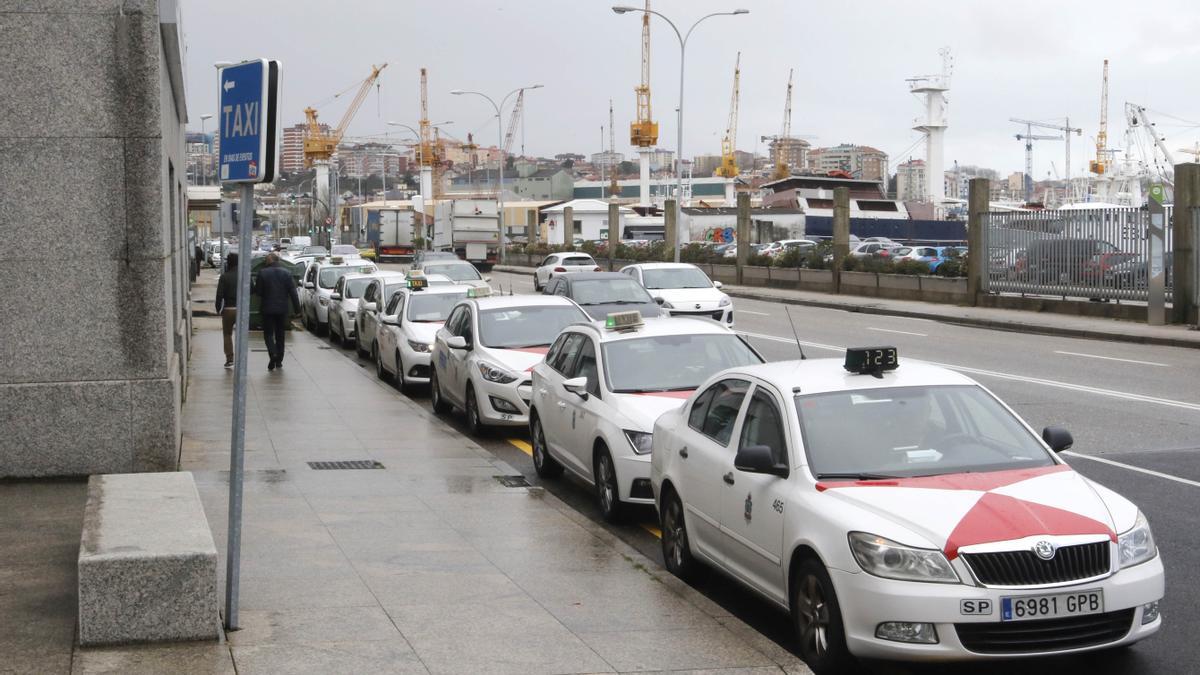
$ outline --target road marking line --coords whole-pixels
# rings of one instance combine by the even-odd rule
[[[1132,401],[1154,404],[1200,412],[1200,404],[1112,390],[1095,387],[975,368],[929,361],[924,361],[929,364],[969,374],[1028,383]],[[742,332],[743,335],[785,343],[796,344],[795,339],[772,335]],[[845,347],[800,341],[801,345],[844,353]]]
[[[508,439],[508,443],[530,456],[532,456],[532,448],[529,443],[519,439]]]
[[[1169,480],[1195,487],[1200,487],[1200,482],[1149,469],[1144,468],[1096,456],[1082,454],[1070,451],[1064,451],[1059,454],[1061,454],[1106,464],[1133,471]]]
[[[641,527],[655,537],[661,540],[662,536],[661,530],[657,527],[653,525],[642,523]]]
[[[749,310],[742,309],[736,310],[738,313],[755,315],[762,316],[771,316],[771,314],[767,313],[753,311]]]
[[[928,337],[927,334],[905,331],[890,329],[871,327],[867,327],[867,330],[907,335],[923,337]]]
[[[1055,350],[1055,354],[1067,355],[1090,358],[1130,363],[1144,365],[1162,367],[1169,367],[1169,364],[1129,359],[1110,357],[1098,355],[1065,351]]]

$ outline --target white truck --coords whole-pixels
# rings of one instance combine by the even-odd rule
[[[455,252],[458,256],[486,270],[498,262],[499,230],[499,220],[497,202],[493,200],[473,199],[440,200],[435,209],[434,238],[434,250]]]
[[[410,262],[416,250],[414,239],[413,210],[383,209],[377,211],[370,211],[367,215],[367,238],[372,244],[375,250],[377,262]]]

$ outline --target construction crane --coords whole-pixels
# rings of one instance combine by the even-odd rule
[[[503,156],[508,156],[510,152],[518,125],[523,112],[524,89],[521,89],[518,93],[510,119],[508,128],[504,139],[503,152]]]
[[[421,115],[418,126],[419,134],[419,160],[423,173],[426,168],[430,169],[431,189],[433,198],[441,197],[444,169],[444,150],[437,130],[429,121],[428,105],[427,68],[421,67],[420,72],[420,111]]]
[[[793,79],[793,72],[790,68],[786,94],[783,122],[781,132],[778,136],[763,138],[773,142],[775,147],[776,161],[772,179],[778,180],[786,178],[790,175],[791,171],[785,156],[785,149],[791,139],[791,122]]]
[[[658,124],[651,119],[650,86],[650,1],[646,0],[642,26],[641,79],[640,83],[635,89],[637,104],[637,114],[636,119],[631,125],[631,142],[635,147],[646,148],[653,147],[658,141]],[[616,151],[611,147],[609,151]]]
[[[371,74],[359,83],[357,92],[336,128],[330,129],[321,125],[318,121],[318,111],[312,106],[306,107],[304,111],[306,119],[306,131],[303,145],[304,163],[306,167],[312,166],[314,162],[327,161],[331,158],[345,133],[348,126],[361,106],[372,86],[377,80],[381,72],[389,64],[385,63],[377,67],[373,65]],[[333,97],[338,98],[352,89],[356,85],[351,86]]]
[[[1182,148],[1178,149],[1178,152],[1190,155],[1193,157],[1192,162],[1200,162],[1200,142],[1197,142],[1193,148]]]
[[[1150,120],[1145,107],[1134,103],[1126,102],[1125,109],[1128,132],[1132,141],[1142,156],[1143,169],[1152,171],[1156,176],[1173,189],[1173,169],[1175,162],[1173,155],[1166,145],[1166,138],[1159,133],[1155,123]],[[1153,147],[1149,147],[1144,138],[1139,137],[1138,130],[1148,137]],[[1156,147],[1161,156],[1153,151]]]
[[[1096,175],[1103,175],[1107,169],[1106,157],[1108,152],[1107,145],[1108,103],[1109,79],[1109,62],[1106,58],[1103,63],[1101,106],[1099,128],[1096,140],[1096,158],[1089,163],[1089,170]]]
[[[617,167],[614,163],[610,168],[609,198],[616,198],[620,196],[620,189],[618,179]],[[615,146],[614,119],[614,112],[612,99],[610,99],[609,122],[609,128],[610,136],[609,141],[610,151],[609,158],[610,164],[615,157],[612,150]]]
[[[715,172],[719,177],[734,178],[739,174],[739,168],[736,162],[735,151],[740,80],[740,52],[738,52],[735,62],[735,67],[729,117],[725,134],[722,140],[722,147],[721,164]]]
[[[1069,190],[1071,178],[1070,167],[1070,134],[1082,135],[1082,129],[1069,126],[1069,116],[1063,125],[1014,118],[1010,118],[1011,122],[1026,125],[1026,136],[1017,135],[1018,140],[1026,140],[1026,174],[1027,178],[1032,175],[1032,140],[1065,140],[1065,169],[1064,174]],[[1033,136],[1032,131],[1034,127],[1059,131],[1065,134],[1061,137]]]

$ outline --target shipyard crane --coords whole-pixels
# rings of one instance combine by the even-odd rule
[[[638,148],[639,160],[639,200],[642,205],[650,205],[650,155],[658,140],[658,124],[652,120],[650,97],[650,0],[646,0],[642,24],[641,47],[641,74],[640,84],[635,88],[636,98],[636,120],[630,124],[630,134],[631,144]],[[615,152],[615,147],[610,147],[610,152]]]
[[[785,149],[790,139],[793,83],[793,72],[790,68],[787,87],[782,128],[780,135],[771,139],[775,142],[776,154],[776,162],[773,177],[776,181],[790,176],[791,170],[785,158]]]
[[[524,89],[521,89],[518,93],[510,118],[509,125],[504,138],[503,152],[503,156],[507,157],[510,152],[518,125],[523,112]]]
[[[1200,162],[1200,142],[1197,142],[1193,148],[1182,148],[1178,149],[1178,152],[1190,155],[1193,157],[1192,162]]]
[[[609,197],[615,198],[620,196],[620,189],[618,181],[617,166],[613,161],[615,157],[613,153],[613,147],[615,147],[614,118],[614,112],[612,99],[610,99],[609,122],[609,128],[610,136],[609,140],[610,152],[609,156],[610,170]]]
[[[368,77],[334,96],[335,100],[358,85],[358,90],[337,126],[331,129],[318,123],[318,112],[313,106],[305,107],[306,129],[303,145],[304,161],[306,167],[312,166],[314,162],[327,161],[331,158],[350,124],[382,70],[389,64],[385,63],[377,67],[372,65],[372,72]]]
[[[1099,128],[1096,140],[1096,158],[1089,165],[1089,170],[1096,175],[1103,175],[1107,169],[1107,136],[1109,77],[1109,62],[1106,58],[1103,63],[1102,89]]]
[[[1016,134],[1015,139],[1025,141],[1025,158],[1024,193],[1026,203],[1032,202],[1033,182],[1033,141],[1046,140],[1063,140],[1063,136],[1035,135],[1030,132],[1030,126],[1027,125],[1027,134]]]
[[[1026,176],[1032,176],[1032,144],[1028,141],[1041,140],[1065,140],[1065,168],[1064,175],[1069,189],[1071,179],[1070,144],[1070,134],[1082,135],[1082,129],[1069,126],[1069,116],[1063,125],[1015,118],[1010,118],[1011,122],[1025,125],[1027,134],[1017,136],[1018,140],[1027,140],[1026,147]],[[1064,136],[1033,136],[1031,130],[1035,127],[1063,132]]]
[[[1145,107],[1134,103],[1126,102],[1125,109],[1128,131],[1134,143],[1142,156],[1143,169],[1152,170],[1164,183],[1173,188],[1173,167],[1175,163],[1174,157],[1166,145],[1166,139],[1158,131],[1154,122],[1150,120]],[[1138,129],[1148,136],[1154,148],[1147,147],[1143,139],[1138,138]],[[1154,153],[1155,148],[1161,153],[1161,157]]]
[[[740,84],[740,52],[738,52],[735,62],[735,67],[729,117],[726,130],[722,142],[721,164],[715,172],[719,177],[734,178],[739,174],[739,168],[736,162],[735,151]]]
[[[444,150],[437,129],[429,121],[428,105],[427,68],[421,67],[420,72],[420,118],[418,127],[419,133],[419,156],[421,168],[421,195],[439,198],[442,190],[442,178],[444,171]]]

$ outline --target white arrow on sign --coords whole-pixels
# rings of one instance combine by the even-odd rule
[[[223,87],[226,92],[235,87],[235,83],[232,81],[226,80],[224,83]]]

